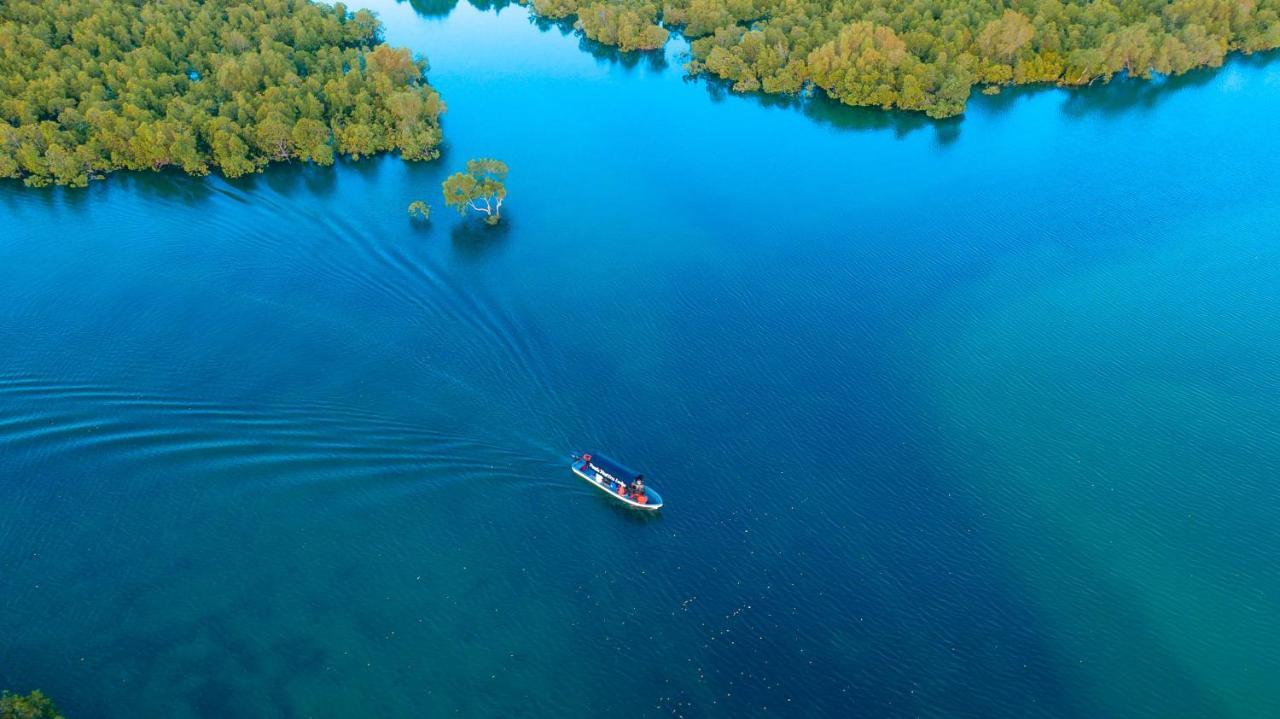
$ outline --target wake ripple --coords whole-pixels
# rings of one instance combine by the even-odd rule
[[[364,503],[407,492],[433,492],[461,482],[499,482],[518,492],[520,485],[539,481],[531,470],[548,450],[521,440],[500,442],[460,432],[451,432],[331,402],[304,402],[287,405],[235,406],[200,399],[172,397],[85,383],[59,384],[28,376],[0,376],[0,404],[7,410],[0,417],[0,452],[33,466],[54,457],[82,456],[126,466],[139,478],[193,477],[209,486],[237,492],[308,493],[323,485],[329,496]],[[32,482],[38,472],[21,472]]]

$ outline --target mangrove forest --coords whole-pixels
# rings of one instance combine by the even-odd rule
[[[29,185],[81,185],[112,170],[156,170],[171,167],[201,176],[215,169],[230,178],[256,172],[270,162],[296,160],[329,165],[337,154],[354,158],[394,150],[407,160],[437,158],[443,101],[425,80],[426,60],[381,43],[381,24],[371,12],[296,0],[60,0],[6,0],[0,3],[0,177],[19,178]]]
[[[1219,67],[1229,51],[1253,52],[1280,47],[1280,0],[906,0],[604,0],[529,0],[535,13],[549,19],[575,19],[574,26],[592,40],[627,51],[659,48],[667,41],[669,29],[678,29],[692,41],[688,70],[728,81],[735,91],[793,95],[819,89],[844,104],[921,111],[938,118],[961,114],[975,85],[994,92],[1009,84],[1051,83],[1072,86],[1110,80],[1116,74],[1148,78],[1154,74],[1176,75],[1201,66]]]

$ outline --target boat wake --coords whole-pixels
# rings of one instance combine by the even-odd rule
[[[126,390],[90,383],[60,384],[29,376],[0,376],[0,402],[7,410],[0,418],[0,453],[19,465],[12,474],[18,482],[38,482],[43,462],[72,458],[89,466],[116,465],[141,484],[195,480],[204,486],[251,493],[309,492],[322,487],[356,505],[374,504],[409,494],[438,491],[457,483],[533,481],[528,469],[530,456],[546,455],[546,449],[518,442],[497,442],[462,432],[435,429],[436,423],[408,421],[333,402],[237,405]]]

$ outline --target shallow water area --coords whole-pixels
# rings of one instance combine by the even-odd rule
[[[1232,59],[1223,69],[1155,83],[1124,82],[1073,92],[1036,88],[973,100],[965,118],[937,124],[901,114],[737,96],[682,76],[679,39],[663,53],[624,56],[529,19],[523,8],[376,1],[389,41],[425,53],[447,106],[444,158],[420,165],[386,157],[323,168],[288,166],[241,180],[118,174],[81,192],[0,184],[0,687],[45,689],[69,717],[380,716],[1269,716],[1280,712],[1280,574],[1273,557],[1280,506],[1280,194],[1275,192],[1280,66],[1274,56]],[[440,180],[472,157],[497,156],[512,167],[504,224],[492,229],[452,216],[439,197]],[[601,450],[644,472],[666,503],[656,514],[627,510],[569,472],[569,454]],[[428,224],[409,221],[404,208],[416,198],[437,206]]]

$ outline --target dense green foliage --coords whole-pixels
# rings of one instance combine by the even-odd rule
[[[442,189],[446,205],[454,208],[463,216],[470,210],[483,213],[487,224],[494,225],[499,222],[501,208],[507,194],[504,181],[508,173],[507,164],[495,159],[481,158],[468,161],[465,172],[454,173],[443,182]]]
[[[669,31],[653,23],[658,9],[654,4],[608,1],[590,3],[577,0],[533,0],[534,11],[538,14],[551,20],[577,16],[575,27],[592,39],[605,44],[616,46],[625,51],[657,49],[668,40]]]
[[[0,719],[62,719],[53,702],[40,691],[36,690],[27,695],[20,695],[7,692],[0,692]]]
[[[59,184],[81,186],[96,175],[116,169],[158,169],[171,166],[201,175],[216,167],[229,178],[255,172],[271,161],[301,160],[329,165],[337,154],[357,157],[395,149],[407,159],[437,158],[443,102],[424,79],[425,63],[407,51],[380,44],[381,23],[368,11],[289,0],[0,0],[0,177],[22,178],[29,185]]]
[[[1280,0],[665,0],[662,6],[651,0],[529,0],[537,14],[551,18],[578,17],[576,27],[590,38],[628,50],[661,46],[669,27],[680,27],[692,40],[691,72],[705,72],[732,82],[734,90],[789,94],[820,88],[843,103],[923,111],[936,118],[962,113],[973,86],[1033,83],[1086,84],[1123,72],[1131,75],[1178,74],[1200,66],[1220,66],[1227,51],[1251,52],[1280,47]]]

